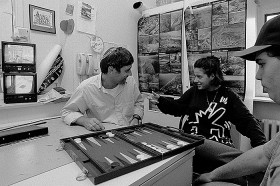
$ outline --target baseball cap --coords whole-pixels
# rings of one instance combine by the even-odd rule
[[[239,57],[240,57],[247,60],[254,61],[256,56],[256,52],[260,51],[269,47],[273,45],[279,45],[280,47],[280,16],[276,16],[265,23],[262,27],[256,41],[255,45],[249,48],[242,51],[239,51],[233,54],[234,56]]]

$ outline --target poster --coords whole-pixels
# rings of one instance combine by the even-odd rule
[[[182,65],[181,56],[182,34],[182,21],[183,11],[181,10],[141,18],[138,23],[138,64],[139,86],[140,92],[147,92],[151,93],[153,91],[163,95],[182,95]]]
[[[77,30],[85,33],[95,35],[96,29],[96,19],[97,11],[96,7],[90,4],[80,1],[78,1],[77,21]]]
[[[193,65],[195,61],[201,58],[212,55],[217,57],[220,59],[222,71],[225,79],[225,84],[234,91],[239,94],[242,99],[244,99],[245,93],[245,76],[246,69],[245,60],[233,56],[234,52],[245,49],[246,45],[246,0],[225,0],[221,1],[216,1],[209,3],[197,5],[192,7],[192,11],[188,7],[184,12],[185,19],[186,41],[187,55],[189,71],[190,85],[193,86],[194,75],[193,70]]]

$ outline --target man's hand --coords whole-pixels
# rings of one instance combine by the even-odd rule
[[[135,118],[134,118],[130,121],[129,126],[136,125],[142,124],[140,123],[141,121]]]
[[[79,118],[78,118],[75,123],[77,123],[79,125],[83,126],[88,130],[95,131],[104,130],[105,128],[99,120],[95,118],[87,118],[83,116]]]

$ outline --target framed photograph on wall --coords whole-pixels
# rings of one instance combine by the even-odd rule
[[[55,19],[55,11],[47,9],[29,4],[29,16],[30,26],[30,30],[34,30],[44,32],[53,33],[51,34],[56,34]]]

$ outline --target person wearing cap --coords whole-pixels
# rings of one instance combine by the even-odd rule
[[[263,145],[250,149],[235,159],[228,163],[211,171],[211,172],[200,175],[195,181],[196,185],[212,186],[227,185],[233,185],[235,184],[221,182],[226,179],[230,179],[247,175],[263,171],[266,171],[260,186],[280,186],[280,131],[272,139]],[[256,76],[256,79],[260,80],[265,91],[268,92],[269,97],[278,104],[280,104],[280,15],[266,22],[261,29],[254,46],[243,51],[238,52],[234,55],[250,61],[255,61],[259,66]]]
[[[105,52],[100,63],[101,74],[89,78],[83,81],[76,89],[61,111],[63,120],[66,124],[70,125],[74,124],[83,126],[89,130],[103,130],[105,126],[101,123],[108,123],[122,126],[135,125],[140,124],[144,113],[143,98],[133,77],[132,78],[131,68],[134,61],[132,54],[126,49],[122,47],[112,47]]]

